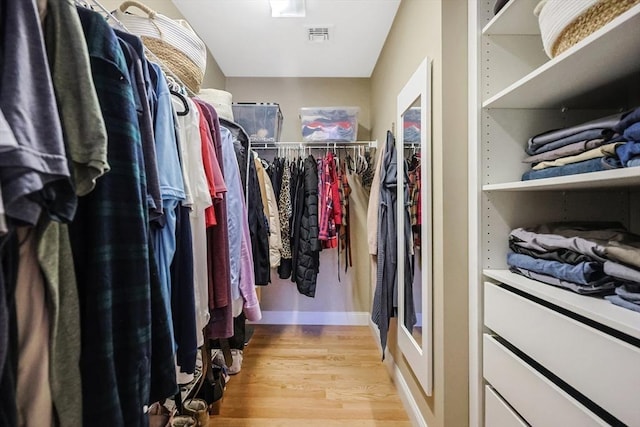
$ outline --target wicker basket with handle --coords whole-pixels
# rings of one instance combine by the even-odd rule
[[[539,13],[538,17],[544,48],[548,56],[552,58],[562,53],[605,25],[640,2],[640,0],[546,0],[542,6],[537,8]]]
[[[132,33],[141,37],[145,46],[190,89],[194,93],[198,93],[203,80],[206,69],[206,62],[207,54],[205,44],[185,20],[179,19],[172,19],[156,12],[144,4],[137,1],[129,0],[122,3],[118,9],[114,12],[114,16]],[[147,16],[142,16],[126,12],[131,7],[135,7],[145,12]]]

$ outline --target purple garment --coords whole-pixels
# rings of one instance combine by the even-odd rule
[[[63,136],[38,14],[34,1],[3,1],[3,21],[0,78],[0,108],[15,137],[16,145],[9,140],[0,140],[0,183],[7,216],[32,225],[36,224],[43,209],[51,218],[66,222],[71,221],[75,213],[77,201],[71,179],[63,140]]]

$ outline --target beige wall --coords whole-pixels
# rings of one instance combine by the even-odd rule
[[[382,139],[384,135],[396,122],[396,97],[414,71],[427,55],[432,59],[432,107],[434,247],[433,331],[434,335],[434,383],[432,396],[425,396],[398,349],[395,331],[390,335],[389,347],[429,427],[468,426],[468,400],[467,379],[468,375],[467,266],[466,229],[467,224],[466,131],[467,100],[466,95],[466,0],[403,0],[371,79],[371,118],[373,138]]]
[[[225,77],[220,68],[207,48],[207,67],[203,81],[202,88],[213,88],[224,89]],[[171,0],[142,0],[141,2],[157,12],[173,19],[185,19],[181,12],[178,10]],[[101,0],[101,2],[108,10],[112,11],[118,8],[124,2],[120,0]],[[143,16],[144,12],[135,7],[131,7],[127,10]]]
[[[234,78],[228,77],[226,81],[226,90],[232,93],[234,102],[274,102],[279,104],[284,116],[281,141],[300,141],[302,136],[299,115],[299,107],[322,106],[360,106],[358,140],[370,140],[370,90],[369,79],[355,78]]]
[[[370,312],[369,264],[366,240],[354,238],[366,235],[366,211],[368,203],[368,195],[358,185],[354,185],[350,201],[350,219],[352,238],[353,265],[345,275],[344,270],[344,253],[340,253],[341,260],[339,266],[337,261],[338,253],[336,249],[322,250],[320,257],[321,266],[317,281],[317,289],[315,298],[306,297],[299,294],[294,283],[289,280],[280,280],[272,270],[272,283],[261,290],[261,307],[263,311],[334,312]],[[309,78],[226,78],[226,90],[232,93],[234,102],[274,102],[279,104],[284,116],[281,141],[296,142],[301,140],[301,126],[299,116],[299,107],[312,106],[360,106],[358,140],[370,140],[370,90],[369,79]],[[266,159],[274,153],[260,152]],[[341,282],[338,282],[338,269],[340,269]],[[316,154],[324,154],[321,149]]]

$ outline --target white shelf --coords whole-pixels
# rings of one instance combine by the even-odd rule
[[[593,320],[601,324],[640,340],[640,313],[635,312],[615,305],[604,299],[576,294],[570,291],[532,280],[506,270],[483,270],[484,275],[560,307]]]
[[[636,186],[640,186],[640,167],[634,167],[630,168],[625,168],[556,177],[539,179],[526,181],[519,181],[496,184],[489,184],[482,187],[483,191],[539,191],[543,190],[552,191],[573,190],[607,188]]]
[[[537,18],[533,13],[535,7],[539,2],[539,0],[510,0],[492,19],[482,30],[482,35],[539,35],[540,31]]]
[[[553,108],[561,106],[563,101],[640,70],[640,65],[637,55],[640,50],[640,5],[635,6],[577,44],[487,100],[483,104],[483,108]],[[516,4],[523,1],[513,0]]]

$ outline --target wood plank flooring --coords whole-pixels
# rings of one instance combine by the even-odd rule
[[[400,427],[411,426],[395,387],[382,363],[369,326],[289,326],[255,325],[255,332],[249,344],[245,349],[241,372],[231,377],[224,395],[219,415],[213,415],[210,420],[210,426],[239,427],[290,427],[351,426]]]

